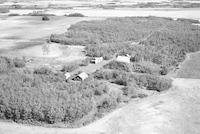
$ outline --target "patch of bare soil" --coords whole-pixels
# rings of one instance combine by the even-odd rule
[[[23,125],[14,123],[4,122],[0,122],[0,133],[3,134],[48,134],[110,134],[199,134],[200,130],[200,98],[200,80],[188,79],[175,79],[173,83],[173,88],[166,92],[164,92],[159,95],[155,95],[144,99],[134,100],[127,105],[109,114],[103,118],[82,128],[69,129],[61,128],[48,128],[33,126]]]

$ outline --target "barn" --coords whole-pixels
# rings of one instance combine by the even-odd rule
[[[88,78],[88,74],[84,72],[81,73],[75,76],[72,80],[79,81],[83,81]]]
[[[117,56],[116,61],[121,62],[130,63],[130,56],[128,55],[124,56]]]
[[[66,72],[65,75],[65,79],[68,80],[71,76],[72,75],[68,72]]]
[[[95,57],[89,62],[96,64],[102,61],[103,61],[103,57]]]

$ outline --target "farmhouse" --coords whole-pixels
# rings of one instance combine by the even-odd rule
[[[65,79],[68,80],[71,76],[72,75],[68,72],[66,73],[65,74]]]
[[[83,72],[79,74],[72,79],[72,80],[79,81],[83,81],[88,78],[88,74],[84,72]]]
[[[102,61],[103,61],[103,57],[95,57],[89,62],[96,64]]]
[[[130,62],[130,58],[131,58],[128,54],[124,56],[117,56],[116,60],[119,62],[131,63]]]

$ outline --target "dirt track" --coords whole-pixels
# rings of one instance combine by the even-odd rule
[[[141,100],[136,100],[131,102],[126,106],[111,113],[105,117],[85,127],[77,129],[51,128],[47,128],[32,126],[23,125],[14,123],[10,123],[0,122],[0,134],[199,134],[200,132],[200,95],[200,80],[188,79],[175,79],[173,83],[174,87],[170,90],[166,92],[159,95],[152,96]]]

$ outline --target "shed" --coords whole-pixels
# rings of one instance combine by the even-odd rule
[[[83,72],[79,74],[73,78],[73,80],[82,81],[88,78],[88,74],[84,72]]]
[[[66,72],[65,75],[65,79],[68,80],[71,76],[72,75],[68,72]]]
[[[116,60],[120,62],[130,63],[130,56],[117,56]]]
[[[95,57],[89,62],[96,64],[102,61],[103,61],[103,57]]]

